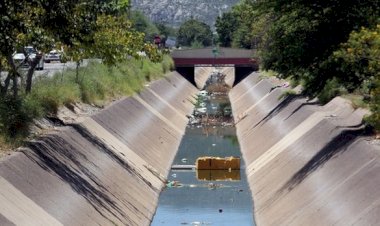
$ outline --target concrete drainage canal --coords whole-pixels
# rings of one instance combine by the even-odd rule
[[[230,88],[224,83],[224,74],[213,72],[205,85],[205,89],[200,91],[194,102],[195,108],[193,115],[188,116],[189,120],[187,128],[172,166],[165,189],[161,193],[156,213],[152,222],[151,226],[168,225],[214,225],[218,226],[229,225],[250,226],[254,225],[252,198],[245,173],[245,164],[242,158],[236,134],[228,94]]]

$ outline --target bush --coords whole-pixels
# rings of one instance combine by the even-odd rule
[[[41,106],[43,114],[48,113],[55,114],[60,106],[72,103],[78,102],[80,99],[80,90],[78,85],[74,83],[74,73],[68,71],[64,76],[65,79],[62,79],[62,77],[57,75],[52,78],[45,78],[35,83],[31,94],[27,98],[28,102],[34,102],[36,105]]]
[[[372,93],[369,105],[372,112],[372,113],[373,114],[366,118],[366,120],[370,125],[374,127],[374,129],[378,132],[380,132],[380,78],[378,78],[378,80],[376,82],[377,86],[372,92]]]
[[[319,93],[318,98],[321,103],[324,104],[328,102],[335,97],[346,92],[339,83],[336,79],[332,79],[328,81],[327,82],[322,91]]]
[[[22,139],[29,134],[29,126],[35,118],[39,118],[49,114],[56,114],[60,106],[69,105],[78,102],[82,102],[101,106],[115,98],[132,95],[135,92],[141,90],[146,82],[163,77],[165,73],[174,68],[172,59],[168,56],[164,56],[162,63],[154,63],[146,59],[131,59],[125,62],[109,67],[98,62],[90,62],[87,67],[79,68],[78,75],[78,79],[76,70],[71,69],[57,74],[52,77],[40,77],[34,81],[32,92],[26,96],[21,96],[17,99],[10,97],[4,97],[0,99],[0,140],[6,140],[6,142],[13,142],[18,139]]]
[[[0,129],[4,137],[8,140],[16,140],[20,137],[27,135],[29,131],[29,126],[33,119],[33,114],[28,113],[28,105],[25,105],[25,101],[20,98],[16,98],[5,96],[0,99]]]

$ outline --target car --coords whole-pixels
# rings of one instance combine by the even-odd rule
[[[24,50],[27,55],[29,59],[28,61],[30,66],[31,62],[33,62],[37,55],[41,55],[41,58],[36,67],[36,70],[43,70],[44,68],[44,57],[42,53],[38,51],[32,46],[26,46],[24,49]]]
[[[29,68],[31,64],[37,56],[37,55],[41,55],[41,58],[36,67],[36,70],[43,70],[44,68],[44,59],[43,54],[37,51],[34,47],[30,46],[26,46],[23,51],[18,51],[13,54],[13,59],[16,65],[16,66],[20,66],[22,68]]]
[[[29,66],[29,65],[28,61],[25,60],[26,58],[24,53],[19,53],[15,52],[13,55],[13,59],[16,66],[18,66],[22,68],[28,68]]]
[[[52,50],[47,54],[46,53],[44,59],[45,63],[49,63],[53,61],[58,61],[62,63],[63,59],[62,61],[62,54],[63,56],[62,52],[61,52],[57,50],[54,49]]]

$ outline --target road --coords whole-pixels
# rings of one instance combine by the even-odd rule
[[[57,62],[45,63],[44,66],[44,70],[40,71],[35,71],[35,77],[43,75],[48,76],[52,76],[57,73],[63,73],[61,72],[68,69],[72,69],[76,68],[76,62],[75,62],[69,61],[71,62],[61,63]],[[81,67],[87,66],[89,60],[85,59],[81,64]]]
[[[50,77],[57,73],[61,73],[63,71],[67,69],[73,69],[76,67],[76,63],[74,62],[58,63],[60,62],[54,62],[50,63],[45,63],[44,66],[44,70],[39,71],[35,71],[35,76],[37,77],[42,75]]]
[[[70,61],[70,62],[63,63],[55,62],[48,63],[44,63],[44,70],[38,71],[36,70],[34,74],[34,77],[45,76],[50,77],[57,73],[61,73],[65,70],[70,69],[75,69],[76,67],[76,62],[74,62]],[[87,65],[89,61],[90,60],[86,59],[81,63],[81,67],[87,66]],[[1,73],[1,79],[5,79],[7,72],[3,71]],[[26,74],[26,68],[24,71],[25,71]]]

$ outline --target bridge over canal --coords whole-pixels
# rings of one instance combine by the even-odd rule
[[[254,71],[258,71],[258,62],[254,57],[254,51],[252,50],[232,48],[212,48],[208,48],[177,50],[173,51],[171,54],[175,64],[176,71],[184,77],[190,82],[200,88],[202,88],[210,73],[216,68],[222,73],[226,74],[226,81],[230,86],[234,86]]]

